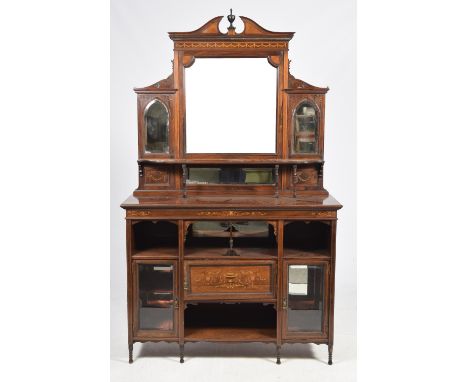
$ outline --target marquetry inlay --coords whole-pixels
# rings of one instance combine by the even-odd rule
[[[304,168],[306,169],[301,169],[297,171],[297,183],[300,184],[310,184],[314,185],[317,184],[317,173],[316,169],[310,168]]]
[[[233,48],[237,49],[254,48],[287,48],[288,44],[287,42],[270,42],[266,41],[252,42],[225,42],[227,41],[215,42],[194,41],[192,42],[175,42],[175,48]]]
[[[198,216],[211,216],[232,217],[239,217],[258,216],[266,216],[267,214],[266,212],[260,211],[202,211],[197,213]]]
[[[151,215],[151,211],[145,210],[128,210],[127,213],[128,216],[139,217],[143,217]]]
[[[168,183],[168,175],[167,171],[163,171],[153,168],[149,167],[145,167],[145,183],[148,184]]]
[[[254,265],[250,266],[190,266],[190,293],[218,293],[235,291],[238,292],[255,292],[266,293],[271,292],[271,265]]]

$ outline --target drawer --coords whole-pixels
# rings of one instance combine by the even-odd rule
[[[276,261],[241,261],[217,261],[216,263],[207,261],[185,261],[184,284],[185,295],[186,299],[207,299],[220,298],[243,299],[274,298],[275,294],[276,274]]]

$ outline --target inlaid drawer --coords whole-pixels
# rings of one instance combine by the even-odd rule
[[[215,263],[211,261],[185,261],[184,283],[185,299],[211,299],[215,298],[234,299],[243,299],[274,298],[275,294],[276,266],[276,261],[226,261],[222,260]]]

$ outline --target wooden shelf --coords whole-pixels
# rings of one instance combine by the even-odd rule
[[[162,247],[156,247],[143,250],[137,250],[131,255],[135,259],[145,259],[157,257],[166,258],[178,258],[178,247],[160,246]]]
[[[245,328],[227,327],[217,328],[209,327],[193,328],[187,327],[183,330],[185,331],[184,340],[189,341],[197,341],[230,342],[276,342],[276,329],[266,328]]]
[[[234,247],[234,249],[240,256],[224,256],[228,248],[229,247],[187,247],[184,251],[184,257],[187,259],[225,259],[234,260],[238,259],[242,260],[249,259],[266,259],[276,258],[278,253],[277,248],[238,248]]]
[[[331,257],[331,255],[329,251],[324,249],[310,250],[302,249],[284,248],[283,251],[283,256],[289,258],[296,257],[301,258],[308,257],[312,257],[327,258]]]
[[[323,160],[313,159],[299,159],[295,158],[283,159],[249,159],[231,158],[225,157],[227,158],[198,159],[192,158],[178,158],[180,159],[171,158],[140,159],[137,163],[144,164],[176,164],[199,165],[247,165],[254,167],[257,165],[272,165],[279,164],[277,165],[300,164],[320,164],[324,162]]]

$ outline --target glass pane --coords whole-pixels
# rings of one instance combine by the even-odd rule
[[[276,149],[277,82],[277,69],[270,65],[266,58],[197,58],[190,68],[185,69],[186,121],[186,153],[275,153]]]
[[[294,153],[317,153],[318,145],[317,128],[318,124],[316,111],[310,102],[304,102],[297,107],[293,117],[294,131]]]
[[[173,330],[173,318],[174,314],[173,309],[174,298],[173,293],[173,266],[165,264],[160,265],[154,264],[139,264],[139,328],[149,330]]]
[[[290,265],[288,269],[288,331],[311,332],[318,332],[322,331],[323,304],[324,304],[323,295],[324,285],[323,266],[311,265]]]
[[[274,171],[272,167],[264,168],[253,168],[231,167],[213,167],[209,168],[193,167],[189,167],[188,178],[187,183],[190,184],[274,184]]]
[[[168,141],[169,119],[169,114],[167,109],[163,103],[157,100],[156,100],[149,104],[145,111],[145,124],[146,134],[145,151],[151,153],[164,153],[168,152]]]

